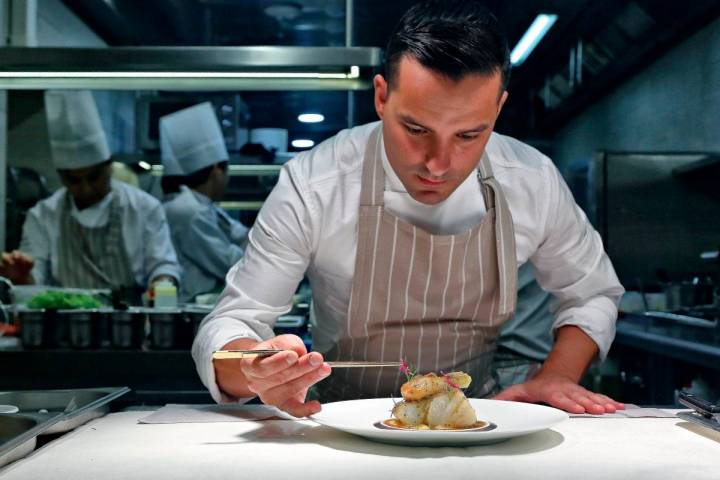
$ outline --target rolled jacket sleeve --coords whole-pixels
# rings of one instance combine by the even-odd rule
[[[606,357],[615,335],[615,325],[617,317],[617,304],[624,291],[604,250],[601,239],[584,214],[576,204],[569,189],[554,166],[549,166],[546,196],[548,200],[544,214],[545,236],[538,249],[530,258],[535,270],[537,280],[542,288],[552,293],[556,299],[552,308],[556,317],[553,327],[554,331],[563,326],[572,325],[579,327],[598,344],[600,360]]]
[[[52,280],[51,267],[51,241],[48,235],[47,229],[40,220],[36,207],[29,211],[26,218],[23,226],[20,250],[30,255],[34,262],[32,270],[32,275],[36,284],[41,285],[46,285]]]
[[[213,312],[203,320],[193,345],[192,352],[200,378],[217,402],[230,401],[219,389],[216,383],[212,361],[212,352],[239,338],[251,338],[261,342],[274,336],[273,327],[278,316],[288,312],[292,306],[292,297],[307,268],[310,257],[310,233],[312,229],[309,211],[310,207],[305,198],[298,175],[291,172],[293,160],[282,169],[277,185],[267,199],[249,235],[248,246],[243,256],[227,274],[226,285]]]
[[[171,239],[168,223],[163,208],[158,202],[148,213],[143,230],[143,238],[145,254],[145,269],[146,275],[144,287],[147,287],[151,281],[159,276],[164,275],[170,276],[176,279],[178,283],[182,280],[181,269]]]

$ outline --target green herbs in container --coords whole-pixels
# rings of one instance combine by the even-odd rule
[[[80,293],[70,293],[58,291],[48,291],[35,296],[28,302],[27,306],[32,309],[55,309],[59,310],[68,309],[96,309],[102,307],[102,303],[97,299],[91,295]]]

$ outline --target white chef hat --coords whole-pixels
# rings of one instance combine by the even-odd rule
[[[219,162],[225,161],[229,158],[219,122],[210,103],[206,102],[160,117],[160,136],[161,156],[165,175],[188,175]]]
[[[45,106],[52,157],[55,167],[59,169],[77,169],[84,168],[104,162],[110,158],[110,152],[107,141],[94,100],[90,91],[69,91],[51,90],[45,92]]]

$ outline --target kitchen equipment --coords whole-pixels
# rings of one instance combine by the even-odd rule
[[[167,309],[149,309],[147,312],[150,324],[150,342],[152,348],[161,349],[166,349],[179,348],[182,343],[183,347],[189,346],[188,341],[192,327],[186,320],[186,317],[181,309]]]
[[[22,309],[17,312],[20,324],[20,330],[22,343],[24,347],[28,349],[37,348],[42,348],[50,343],[54,332],[51,331],[50,325],[46,326],[45,319],[45,310],[41,309]]]
[[[69,431],[81,425],[94,418],[104,415],[108,410],[107,403],[131,391],[128,387],[103,387],[102,388],[14,391],[6,391],[0,392],[0,404],[8,404],[17,406],[20,414],[26,414],[49,413],[54,415],[61,414],[56,422],[42,433],[55,433]]]
[[[219,350],[213,352],[213,359],[223,359],[264,358],[285,351],[276,349],[265,349],[261,350]],[[332,361],[326,363],[333,368],[349,368],[384,367],[399,367],[403,364],[400,362],[374,362],[352,361]]]
[[[146,314],[144,309],[138,308],[133,308],[125,310],[116,310],[110,313],[111,333],[111,343],[113,347],[125,349],[137,349],[141,347],[145,337],[145,330]]]
[[[69,336],[69,343],[71,347],[80,349],[97,348],[101,346],[103,342],[103,328],[102,321],[106,314],[98,309],[78,309],[74,310],[58,310],[57,315],[62,322],[68,326]]]
[[[191,335],[190,344],[196,335],[200,325],[203,319],[209,314],[213,307],[207,306],[193,306],[191,307],[185,307],[184,312],[186,321],[190,323],[189,327],[191,330]]]
[[[720,432],[720,405],[716,405],[687,392],[680,392],[678,400],[682,404],[694,410],[693,412],[680,412],[676,415],[683,419]]]
[[[0,414],[0,466],[1,466],[23,457],[33,451],[36,445],[36,437],[45,431],[60,420],[63,415],[56,413],[47,413],[19,414],[16,413],[12,414]]]

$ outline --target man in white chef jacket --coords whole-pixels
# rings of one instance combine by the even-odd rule
[[[108,288],[125,293],[128,299],[140,300],[138,294],[162,280],[178,283],[181,272],[171,241],[165,215],[160,202],[141,190],[111,179],[111,156],[95,103],[90,91],[49,91],[44,95],[53,163],[64,185],[48,198],[40,202],[29,211],[25,222],[19,251],[4,254],[0,273],[18,284],[35,284],[79,288]]]
[[[184,278],[180,288],[180,300],[189,301],[199,294],[217,291],[224,285],[225,276],[230,269],[243,255],[248,229],[213,203],[223,198],[228,181],[228,154],[220,126],[211,104],[205,102],[162,117],[160,121],[161,155],[165,174],[180,180],[179,192],[168,196],[163,205],[166,213],[172,237],[184,274]]]
[[[517,140],[493,132],[494,125],[508,94],[506,89],[510,68],[508,47],[495,19],[476,1],[432,0],[415,4],[399,22],[387,46],[385,74],[374,77],[376,110],[382,121],[345,130],[287,163],[251,231],[246,253],[227,275],[227,285],[213,312],[205,319],[193,345],[193,354],[201,379],[217,401],[241,401],[254,397],[301,417],[321,410],[320,402],[305,396],[312,385],[319,393],[319,401],[394,395],[405,377],[392,369],[331,369],[328,360],[411,361],[421,372],[463,370],[473,376],[470,395],[549,404],[571,412],[610,413],[624,405],[577,385],[591,360],[605,357],[614,336],[618,300],[623,291],[596,232],[574,202],[571,193],[549,158]],[[556,297],[553,350],[534,379],[499,392],[490,369],[501,325],[512,316],[516,302],[518,266],[530,261],[535,267],[539,284]],[[290,309],[293,291],[306,273],[313,288],[313,352],[307,353],[299,337],[273,335],[274,319]],[[264,359],[211,360],[214,349],[280,348],[288,351]]]

